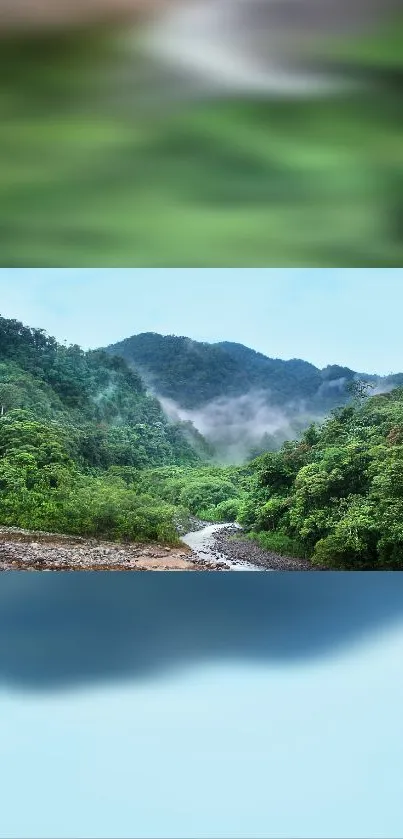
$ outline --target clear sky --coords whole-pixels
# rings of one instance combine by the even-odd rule
[[[197,340],[213,341],[226,340],[243,343],[270,356],[285,358],[300,357],[322,367],[329,363],[344,364],[360,372],[384,374],[403,371],[403,342],[400,337],[403,305],[403,269],[87,269],[0,269],[1,314],[44,329],[59,340],[79,344],[86,348],[106,345],[134,334],[148,331],[189,336]]]

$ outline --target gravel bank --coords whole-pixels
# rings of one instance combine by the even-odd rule
[[[239,530],[234,526],[229,526],[217,532],[214,537],[214,542],[217,552],[226,556],[226,558],[234,562],[248,562],[265,570],[292,571],[316,571],[323,570],[313,565],[307,560],[299,559],[281,556],[266,550],[261,547],[256,543],[239,534]]]
[[[93,570],[124,571],[210,571],[221,570],[221,565],[200,560],[184,545],[177,547],[169,547],[156,544],[133,544],[127,545],[92,539],[85,539],[41,532],[34,532],[12,528],[0,527],[0,571],[15,570],[40,571],[89,571]]]

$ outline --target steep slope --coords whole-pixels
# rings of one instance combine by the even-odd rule
[[[42,330],[31,329],[18,322],[0,318],[0,525],[75,535],[134,541],[159,540],[177,542],[176,520],[181,513],[172,502],[162,500],[158,488],[150,490],[146,484],[140,488],[140,475],[151,469],[191,467],[200,464],[206,443],[192,426],[170,421],[155,398],[149,395],[138,373],[128,367],[124,360],[101,351],[85,352],[78,346],[62,346]]]
[[[100,351],[85,352],[78,346],[62,346],[42,330],[27,327],[17,321],[0,318],[0,415],[7,416],[17,408],[28,412],[37,420],[70,428],[70,438],[77,438],[77,430],[81,430],[81,439],[86,438],[88,444],[82,445],[82,454],[88,465],[158,465],[196,462],[198,458],[191,443],[195,442],[201,452],[205,441],[188,425],[174,424],[168,421],[157,399],[149,395],[139,374],[128,366],[123,359]]]

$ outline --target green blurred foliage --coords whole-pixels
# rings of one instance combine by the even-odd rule
[[[327,55],[338,67],[346,65],[364,82],[362,89],[326,98],[302,101],[222,100],[188,103],[169,98],[146,104],[138,61],[120,56],[120,38],[92,35],[2,44],[0,98],[2,117],[0,128],[0,264],[4,266],[304,266],[401,266],[403,257],[401,231],[402,203],[403,126],[401,93],[403,26],[399,23],[367,39],[328,46]]]

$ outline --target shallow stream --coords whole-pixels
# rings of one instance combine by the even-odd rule
[[[181,540],[201,559],[209,561],[225,563],[231,570],[238,571],[259,571],[265,570],[251,563],[239,561],[234,561],[220,549],[217,548],[215,542],[215,535],[219,530],[231,528],[235,532],[242,529],[239,525],[232,523],[220,523],[218,524],[210,524],[201,529],[187,533]]]

